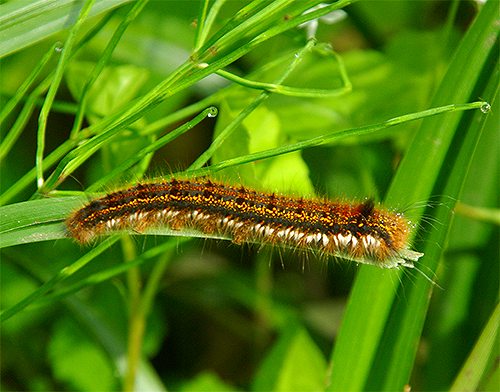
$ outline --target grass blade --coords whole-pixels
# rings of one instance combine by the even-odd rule
[[[379,368],[377,374],[383,379],[388,371],[390,375],[383,381],[379,379],[368,382],[370,371],[377,363],[377,350],[385,344],[393,345],[393,339],[402,336],[401,326],[388,324],[388,319],[396,293],[395,287],[401,275],[400,271],[380,271],[367,267],[362,267],[358,276],[350,298],[346,314],[332,356],[332,377],[329,390],[357,390],[387,388],[393,390],[402,390],[407,382],[419,336],[414,329],[411,339],[406,345],[404,357],[385,362],[388,366],[385,372]],[[389,205],[408,205],[417,201],[427,200],[435,185],[454,135],[458,132],[461,116],[454,114],[426,119],[423,123],[400,166],[386,199]],[[494,1],[486,4],[460,46],[451,65],[436,94],[433,104],[438,105],[444,102],[466,102],[474,90],[480,73],[488,59],[494,44],[496,35]],[[420,319],[417,329],[421,329],[427,306],[413,307],[405,311],[418,313],[414,316]],[[430,286],[423,277],[419,277],[419,294],[423,299],[428,297]],[[432,254],[425,254],[422,268],[430,268],[433,272],[437,265],[438,259],[432,259]],[[472,65],[465,70],[463,65],[466,61]],[[419,220],[419,216],[415,213],[409,217]],[[383,339],[384,333],[391,336]]]

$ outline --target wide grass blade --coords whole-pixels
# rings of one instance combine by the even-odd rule
[[[17,1],[6,2],[0,5],[0,58],[27,47],[36,43],[58,32],[65,30],[68,26],[72,26],[78,18],[78,13],[83,6],[83,2],[78,0],[60,0],[56,1],[36,0],[23,0]],[[120,6],[131,1],[129,0],[97,0],[91,10],[90,16],[96,16]]]

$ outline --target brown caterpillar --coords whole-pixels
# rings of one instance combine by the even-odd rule
[[[222,184],[205,179],[183,180],[172,180],[161,183],[150,183],[140,184],[128,189],[112,193],[91,202],[71,215],[65,222],[69,235],[81,243],[88,243],[100,235],[120,230],[133,230],[141,233],[149,228],[166,226],[174,230],[193,229],[206,234],[214,234],[231,238],[235,243],[256,242],[306,249],[318,250],[323,254],[349,259],[359,263],[371,264],[383,268],[414,267],[413,262],[418,260],[423,254],[409,249],[408,241],[412,226],[402,214],[375,207],[373,201],[351,204],[318,199],[307,199],[273,194]]]

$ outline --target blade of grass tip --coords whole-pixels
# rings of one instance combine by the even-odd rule
[[[24,175],[9,188],[5,192],[0,195],[0,206],[4,205],[18,194],[31,185],[33,181],[36,177],[36,168],[33,168]],[[44,159],[44,170],[48,170],[50,168],[54,165],[75,146],[78,144],[78,140],[68,140],[59,146],[51,153]]]
[[[391,306],[396,292],[393,288],[394,281],[399,279],[401,271],[381,271],[362,266],[357,276],[335,347],[332,354],[332,376],[329,390],[361,390],[367,386],[365,384],[384,330]],[[460,119],[457,115],[430,118],[425,120],[401,163],[387,196],[387,200],[390,205],[405,205],[416,200],[426,200],[431,192]],[[434,100],[434,105],[452,101],[459,102],[466,101],[474,87],[478,64],[483,64],[488,56],[474,48],[483,48],[486,38],[491,46],[496,39],[491,40],[491,24],[490,29],[484,32],[477,28],[471,27],[456,54],[445,77],[442,82]],[[478,18],[485,18],[485,12],[490,14],[490,20],[495,18],[495,12],[489,5],[489,10],[483,10]],[[373,317],[377,320],[376,328],[364,329],[368,322],[373,327]],[[464,63],[475,65],[471,71],[469,67],[463,67]],[[399,366],[398,360],[392,365]],[[352,342],[356,342],[355,348]]]
[[[218,96],[222,90],[221,90],[195,103],[185,107],[145,126],[141,133],[142,135],[147,136],[155,133],[166,128],[171,125],[187,118],[201,111],[210,106],[215,105],[218,100],[219,100]]]
[[[0,312],[0,322],[4,322],[24,309],[32,303],[40,298],[57,284],[63,281],[67,278],[71,276],[90,262],[97,256],[106,250],[119,239],[118,235],[113,237],[109,237],[72,264],[62,269],[52,278],[37,289],[32,293],[16,304],[7,309]]]
[[[203,20],[203,24],[198,26],[197,35],[195,39],[194,52],[197,52],[205,43],[215,21],[218,14],[219,14],[220,10],[226,1],[227,0],[216,0],[212,5],[207,15]],[[204,3],[208,4],[208,0]],[[202,18],[200,16],[199,20]]]
[[[490,360],[491,356],[498,352],[498,345],[495,344],[498,338],[500,322],[500,303],[498,303],[491,315],[491,316],[484,328],[474,347],[459,373],[450,389],[451,392],[468,391],[477,391],[487,365]]]
[[[80,103],[71,132],[70,137],[74,138],[80,129],[86,109],[88,96],[88,92],[103,70],[106,65],[108,64],[115,49],[124,33],[132,21],[137,17],[149,0],[138,0],[129,10],[121,21],[113,35],[106,46],[103,52],[88,78],[82,90],[79,101]]]
[[[195,51],[201,46],[203,41],[206,37],[207,33],[205,31],[205,26],[208,10],[209,4],[209,0],[203,0],[200,5],[200,9],[196,23],[196,26],[194,42],[194,49]]]
[[[45,147],[45,141],[47,122],[55,96],[61,82],[66,66],[71,55],[72,47],[76,39],[77,34],[88,15],[95,1],[96,0],[86,0],[82,8],[78,18],[74,25],[71,29],[62,49],[62,54],[57,65],[53,80],[46,97],[39,116],[39,125],[37,135],[36,165],[37,175],[37,187],[41,188],[44,182],[43,173],[43,158]]]
[[[438,107],[419,112],[401,116],[390,119],[381,123],[339,131],[335,131],[327,134],[284,146],[225,160],[213,165],[205,167],[199,169],[187,170],[183,173],[193,176],[201,176],[211,174],[227,168],[253,162],[259,160],[270,158],[280,155],[322,145],[330,145],[345,138],[365,136],[383,129],[402,124],[406,122],[412,121],[438,115],[444,113],[479,109],[485,106],[485,102],[480,101],[467,104],[456,105],[455,104]]]

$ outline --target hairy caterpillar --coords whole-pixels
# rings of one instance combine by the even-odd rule
[[[174,179],[161,183],[150,183],[140,184],[128,189],[112,193],[91,202],[71,215],[66,222],[68,233],[79,242],[87,243],[100,235],[119,230],[132,230],[141,232],[153,227],[166,226],[175,230],[194,229],[207,234],[217,234],[231,238],[235,243],[254,242],[287,246],[302,249],[318,250],[322,253],[384,268],[413,267],[413,262],[418,260],[423,254],[410,250],[408,241],[412,226],[402,214],[375,207],[372,200],[356,204],[342,203],[319,199],[308,199],[255,191],[250,189],[222,184],[205,179],[183,180]]]

